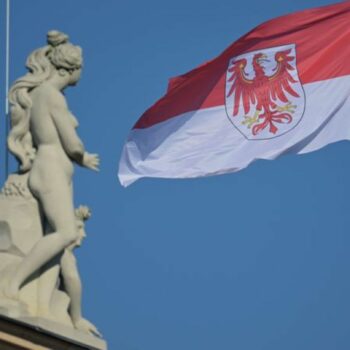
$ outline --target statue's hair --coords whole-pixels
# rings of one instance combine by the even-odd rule
[[[35,152],[30,131],[30,112],[32,105],[32,101],[30,97],[29,92],[48,79],[54,70],[63,69],[70,71],[81,68],[82,64],[82,51],[79,46],[75,46],[68,42],[68,36],[61,32],[53,30],[48,32],[47,37],[47,46],[38,49],[31,53],[27,59],[26,66],[29,72],[14,82],[9,92],[9,101],[11,105],[11,129],[8,138],[8,147],[18,160],[20,164],[20,170],[24,172],[30,170],[32,162]]]
[[[77,219],[83,221],[87,221],[91,216],[91,210],[86,206],[80,206],[76,209],[75,210],[75,215]]]

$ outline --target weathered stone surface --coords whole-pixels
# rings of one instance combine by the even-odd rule
[[[29,192],[27,185],[27,176],[23,175],[13,174],[9,176],[0,196],[0,252],[11,252],[16,255],[21,256],[27,255],[37,241],[43,236],[43,232],[42,221],[38,203]]]
[[[57,324],[61,324],[67,327],[74,328],[68,311],[71,300],[66,292],[59,289],[60,284],[59,279],[61,260],[61,255],[53,259],[47,264],[30,276],[20,290],[19,300],[14,300],[7,297],[4,291],[19,264],[49,229],[44,227],[42,217],[38,203],[27,188],[27,175],[11,174],[8,179],[0,195],[0,314],[19,319],[27,316],[27,321],[37,319],[42,320],[46,319]],[[87,211],[84,215],[89,216],[91,212]]]
[[[72,329],[61,329],[60,325],[48,322],[38,319],[14,320],[0,315],[0,349],[3,350],[106,350],[106,343],[102,340],[82,332]],[[65,337],[61,335],[65,333]]]
[[[14,317],[26,315],[35,315],[38,303],[37,296],[37,279],[40,273],[33,274],[20,291],[20,296],[18,301],[8,299],[4,294],[4,290],[15,270],[18,265],[43,235],[43,230],[41,217],[38,204],[29,191],[27,185],[27,175],[11,174],[6,182],[0,195],[0,312],[6,315]]]

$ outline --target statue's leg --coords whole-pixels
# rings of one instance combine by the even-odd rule
[[[57,256],[49,261],[43,268],[38,282],[38,301],[37,316],[47,318],[52,318],[51,309],[50,311],[51,306],[52,298],[55,288],[57,288],[58,281],[60,269],[60,256]]]
[[[17,299],[20,288],[27,278],[51,259],[61,252],[78,238],[71,192],[69,186],[62,181],[62,186],[56,186],[48,191],[35,191],[38,198],[46,218],[54,232],[41,238],[23,260],[17,268],[16,271],[5,292],[8,297]],[[55,185],[59,181],[54,181]]]

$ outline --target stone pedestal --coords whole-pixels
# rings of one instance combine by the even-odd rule
[[[28,323],[3,316],[0,315],[0,349],[3,350],[106,350],[106,344],[103,340],[90,336],[78,331],[72,330],[64,336],[58,334],[54,329],[54,325],[51,324],[52,330],[48,324],[42,323],[38,320],[35,322]]]

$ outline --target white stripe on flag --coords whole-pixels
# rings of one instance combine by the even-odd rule
[[[350,138],[350,76],[348,76],[304,85],[306,100],[305,114],[299,124],[291,131],[281,136],[267,140],[246,140],[235,128],[228,119],[224,106],[199,110],[178,116],[145,129],[136,129],[132,131],[122,153],[119,170],[119,179],[123,186],[127,186],[142,177],[177,178],[188,178],[226,173],[241,170],[257,159],[274,159],[284,153],[307,153],[318,149],[330,143]]]

